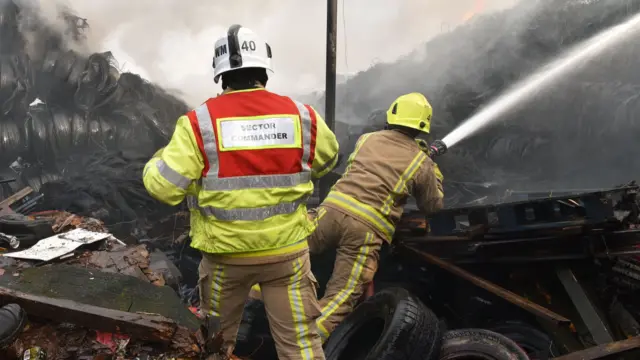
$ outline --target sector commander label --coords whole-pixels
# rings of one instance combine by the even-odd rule
[[[269,117],[253,119],[220,119],[220,136],[222,139],[221,149],[226,150],[241,148],[256,149],[274,147],[291,147],[297,144],[298,131],[297,118],[290,116],[281,116],[277,117]]]

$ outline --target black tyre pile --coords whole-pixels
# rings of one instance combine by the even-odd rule
[[[166,209],[148,196],[141,181],[141,169],[153,152],[168,142],[177,118],[188,110],[186,104],[171,94],[131,73],[120,73],[115,60],[110,53],[85,54],[84,32],[88,22],[66,11],[61,12],[59,21],[67,25],[63,30],[49,26],[39,15],[38,9],[24,6],[24,2],[2,1],[0,9],[0,178],[18,178],[18,182],[2,185],[0,189],[0,200],[27,185],[45,194],[45,204],[48,209],[70,210],[80,214],[97,216],[111,224],[144,219],[166,213]],[[37,98],[41,102],[31,105]]]
[[[624,45],[611,50],[556,86],[542,92],[504,119],[508,120],[463,142],[438,160],[445,176],[445,204],[454,206],[474,198],[474,194],[460,194],[462,190],[456,182],[499,182],[502,187],[526,189],[592,188],[625,183],[640,174],[640,158],[628,155],[639,152],[640,144],[637,140],[640,124],[636,119],[640,106],[640,74],[637,70],[637,55],[640,51],[640,36],[632,36]],[[374,112],[388,106],[399,94],[416,91],[426,94],[434,107],[432,136],[442,138],[482,106],[502,93],[508,86],[541,66],[560,52],[598,32],[622,21],[640,10],[640,0],[566,1],[545,1],[522,1],[514,8],[475,18],[451,31],[433,38],[414,53],[392,64],[378,64],[356,75],[337,89],[337,120],[352,122],[354,118],[380,127],[383,123]],[[351,151],[355,140],[344,138],[343,151]],[[320,109],[324,100],[318,99]]]
[[[514,340],[497,332],[481,329],[465,329],[446,331],[444,323],[415,296],[405,289],[396,287],[383,289],[359,305],[334,330],[324,344],[325,359],[330,360],[441,360],[468,359],[529,360],[527,353],[516,341],[519,335],[531,335],[526,332],[516,332]],[[252,300],[247,303],[243,320],[238,334],[236,354],[240,356],[252,355],[256,358],[265,359],[277,359],[273,340],[270,336],[262,301]],[[535,359],[548,359],[550,354],[545,353]],[[508,327],[508,335],[514,335],[512,327]],[[538,350],[533,343],[531,353]]]

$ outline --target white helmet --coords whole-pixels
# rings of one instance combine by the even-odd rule
[[[217,40],[215,44],[215,52],[213,60],[214,76],[215,83],[218,83],[221,74],[230,71],[243,68],[263,68],[273,72],[271,65],[271,61],[272,55],[270,46],[259,38],[253,31],[240,25],[232,25],[228,30],[227,35]]]

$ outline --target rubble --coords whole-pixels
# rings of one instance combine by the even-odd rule
[[[31,323],[5,355],[8,360],[35,346],[41,346],[49,359],[85,358],[94,360],[95,356],[118,354],[127,358],[151,355],[158,359],[176,356],[187,358],[196,356],[201,351],[196,336],[199,323],[195,315],[182,304],[176,292],[165,285],[165,273],[177,288],[181,274],[166,257],[155,255],[152,264],[152,255],[145,243],[130,247],[109,234],[101,221],[61,211],[38,212],[27,218],[33,221],[45,221],[54,235],[26,250],[0,255],[0,303],[18,303],[28,312]],[[75,244],[67,250],[55,249],[56,253],[45,257],[40,251],[35,257],[20,253],[33,252],[47,242],[60,237],[72,243],[74,239],[84,239],[84,244]],[[67,256],[60,257],[61,253],[69,252]],[[76,245],[84,245],[76,249]]]
[[[117,273],[133,276],[143,280],[148,281],[157,286],[163,286],[166,284],[163,272],[154,272],[150,266],[150,254],[145,244],[133,247],[125,247],[119,250],[105,251],[100,251],[92,252],[86,260],[86,266],[96,268],[106,272]]]

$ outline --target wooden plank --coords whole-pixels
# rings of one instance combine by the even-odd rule
[[[604,344],[562,356],[551,359],[554,360],[593,360],[607,358],[613,355],[621,354],[636,349],[640,349],[640,336],[625,340]]]
[[[0,303],[16,303],[23,307],[29,315],[58,322],[70,323],[95,330],[125,334],[133,338],[146,341],[168,343],[172,343],[175,337],[183,340],[191,338],[187,329],[179,326],[172,320],[157,314],[139,313],[134,313],[98,307],[64,299],[57,299],[29,294],[4,287],[0,287]]]
[[[30,194],[30,193],[34,191],[30,187],[26,187],[21,190],[10,196],[1,202],[0,203],[0,215],[3,215],[13,213],[10,207],[12,204],[16,202]]]
[[[418,255],[423,259],[461,278],[466,280],[479,287],[486,290],[499,297],[537,316],[548,320],[558,325],[568,325],[572,322],[561,315],[530,301],[523,297],[497,285],[485,279],[479,277],[451,263],[441,259],[433,255],[419,250],[410,246],[403,246],[407,249]]]

